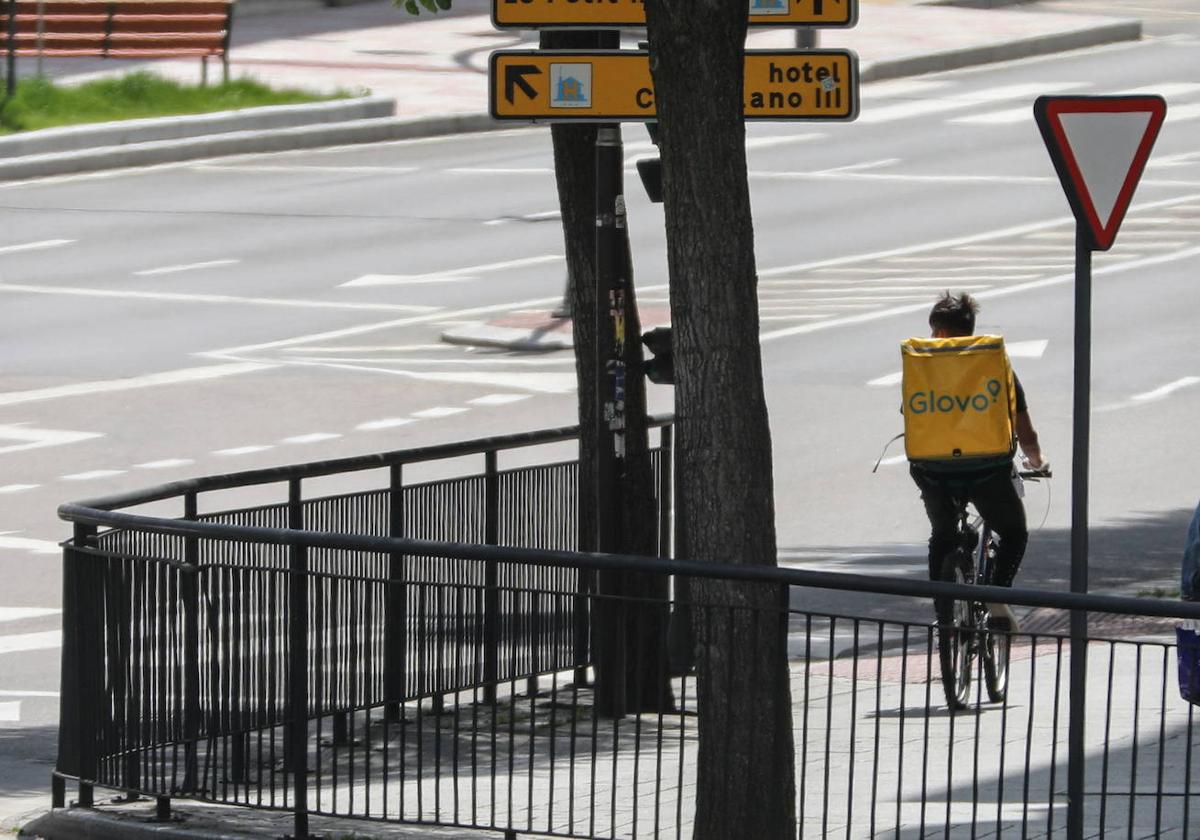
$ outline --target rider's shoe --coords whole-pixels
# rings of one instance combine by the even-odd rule
[[[1005,603],[988,603],[987,606],[991,619],[991,623],[998,629],[1006,630],[1011,633],[1015,633],[1019,631],[1019,623],[1010,606]]]

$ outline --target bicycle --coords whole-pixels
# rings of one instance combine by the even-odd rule
[[[953,710],[967,709],[977,659],[982,658],[983,674],[989,702],[1001,702],[1006,698],[1011,637],[1011,628],[1001,629],[993,621],[986,603],[981,601],[934,598],[941,677],[948,706]],[[964,584],[990,585],[993,581],[996,551],[999,540],[979,515],[969,510],[965,489],[954,496],[958,514],[956,546],[943,560],[939,573],[939,580]],[[1035,481],[1052,476],[1047,468],[1038,470],[1018,470],[1015,475],[1022,481]]]

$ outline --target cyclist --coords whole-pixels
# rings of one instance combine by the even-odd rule
[[[994,584],[1007,587],[1012,585],[1025,552],[1028,536],[1024,506],[1015,486],[1011,459],[1005,458],[984,466],[933,462],[911,463],[910,472],[920,491],[931,527],[928,561],[931,579],[937,579],[940,562],[955,546],[958,515],[954,494],[963,492],[999,539]],[[966,293],[955,296],[946,291],[936,302],[928,316],[933,338],[973,336],[979,304]],[[1015,428],[1018,443],[1029,467],[1036,470],[1045,467],[1036,432],[1030,417],[1023,388],[1014,373],[1016,411]],[[1018,628],[1015,616],[1008,604],[988,604],[993,621],[1007,623],[1007,629],[1015,632]]]

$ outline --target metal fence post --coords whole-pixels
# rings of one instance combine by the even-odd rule
[[[406,698],[407,666],[407,594],[405,560],[403,553],[393,552],[389,555],[388,568],[388,582],[385,600],[385,662],[384,666],[385,692],[385,714],[389,720],[399,720],[401,703]],[[395,464],[390,467],[389,496],[389,536],[398,539],[403,538],[405,534],[402,464]]]
[[[74,629],[75,634],[79,683],[77,729],[79,793],[78,804],[83,807],[92,807],[94,803],[94,782],[98,774],[97,749],[97,709],[94,699],[103,695],[102,675],[104,662],[104,635],[96,607],[96,595],[100,592],[94,563],[88,562],[87,555],[80,555],[79,559],[84,568],[77,570],[75,600],[78,609]],[[97,530],[95,526],[76,524],[74,530],[74,545],[79,548],[94,548],[97,544]]]
[[[492,559],[485,562],[485,577],[483,645],[483,666],[484,700],[489,703],[495,702],[498,676],[499,636],[499,618],[498,563]],[[496,450],[492,449],[485,452],[485,479],[484,483],[485,503],[485,544],[497,546],[499,539],[499,481]]]
[[[307,612],[308,592],[307,546],[294,543],[289,547],[289,659],[288,680],[290,752],[285,749],[289,754],[293,788],[294,838],[301,840],[308,837],[307,783],[308,713],[308,616]],[[303,529],[303,514],[300,478],[289,479],[288,524],[289,529]]]
[[[94,698],[98,696],[98,689],[94,684],[96,671],[102,651],[96,649],[101,636],[94,624],[94,609],[88,596],[94,589],[86,578],[90,570],[86,565],[89,558],[78,550],[95,544],[96,530],[93,526],[75,524],[72,543],[63,548],[62,611],[63,646],[61,656],[61,692],[58,749],[55,772],[52,778],[52,806],[66,806],[65,775],[79,777],[79,805],[91,807],[93,800],[92,780],[96,777],[96,756],[95,747],[96,727]]]
[[[200,697],[199,606],[199,540],[195,537],[186,537],[184,548],[185,569],[181,577],[180,584],[184,621],[184,712],[183,725],[185,742],[184,749],[185,772],[181,790],[187,792],[196,791],[198,784],[198,744],[201,712]],[[187,492],[184,498],[184,518],[195,521],[198,517],[196,492]]]

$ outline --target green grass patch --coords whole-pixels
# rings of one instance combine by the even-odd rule
[[[0,134],[79,124],[202,113],[264,106],[306,103],[345,98],[356,95],[345,91],[324,95],[293,89],[273,89],[256,81],[244,79],[205,86],[184,84],[142,71],[123,76],[96,80],[76,86],[59,85],[47,79],[29,79],[20,81],[12,99],[0,105]]]

